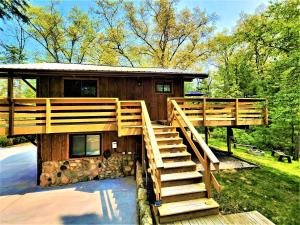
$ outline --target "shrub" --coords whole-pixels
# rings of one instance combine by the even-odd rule
[[[28,140],[23,136],[21,136],[13,138],[8,138],[5,136],[0,136],[0,147],[4,147],[9,146],[16,144],[18,144],[28,142]]]
[[[9,145],[9,141],[7,137],[3,136],[0,136],[0,147],[5,147]]]

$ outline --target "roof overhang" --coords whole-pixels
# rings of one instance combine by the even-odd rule
[[[153,77],[176,78],[182,78],[185,80],[191,80],[195,78],[203,79],[208,77],[208,74],[187,70],[157,68],[118,67],[108,66],[102,66],[82,64],[72,64],[50,63],[38,63],[36,64],[0,64],[0,77],[6,77],[11,76],[15,77],[32,78],[36,78],[42,76],[69,76],[73,77],[80,76],[97,76],[120,77]]]

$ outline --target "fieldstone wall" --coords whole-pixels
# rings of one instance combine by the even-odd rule
[[[47,161],[42,163],[42,173],[40,177],[40,186],[51,186],[62,185],[84,181],[99,179],[112,178],[116,178],[125,176],[134,175],[134,155],[127,154],[113,153],[110,157],[106,159],[103,157],[94,157],[76,158],[67,160],[59,161]]]
[[[148,200],[147,199],[147,190],[144,186],[143,178],[142,174],[142,170],[141,166],[138,161],[136,164],[136,175],[137,195],[137,206],[139,214],[139,218],[140,224],[145,225],[153,225],[153,221],[151,213],[150,205]]]

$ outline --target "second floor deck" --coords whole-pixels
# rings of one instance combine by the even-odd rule
[[[138,135],[142,135],[142,112],[141,101],[137,100],[119,101],[119,98],[23,98],[7,99],[0,99],[0,135],[8,136],[34,134],[65,133],[103,131],[117,131],[119,136]],[[174,114],[178,113],[172,106],[171,101],[175,101],[194,126],[231,126],[254,125],[263,125],[268,123],[268,113],[265,99],[232,99],[210,98],[168,98],[168,107],[165,109],[168,113],[169,122]],[[173,125],[176,126],[176,119]]]

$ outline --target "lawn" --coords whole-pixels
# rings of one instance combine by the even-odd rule
[[[237,149],[233,149],[233,154],[241,158],[259,165],[260,168],[248,170],[230,171],[222,171],[216,175],[219,182],[222,186],[222,191],[220,196],[214,193],[215,197],[219,202],[222,213],[234,213],[246,211],[257,210],[275,223],[278,224],[297,224],[300,220],[300,197],[299,193],[300,181],[300,162],[293,161],[291,165],[286,162],[277,162],[275,157],[270,156],[270,152],[266,152],[265,156],[254,156],[244,152],[247,148],[238,147]],[[209,141],[210,145],[224,150],[226,149],[226,143],[216,139],[210,139]]]

